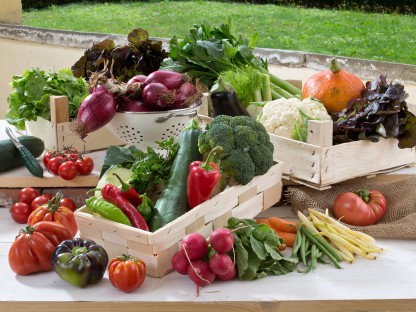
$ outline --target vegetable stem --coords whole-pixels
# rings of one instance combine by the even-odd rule
[[[271,83],[289,92],[295,96],[301,96],[301,90],[288,82],[287,82],[282,79],[277,77],[271,73],[266,69],[261,67],[259,67],[259,70],[264,73],[269,75]]]

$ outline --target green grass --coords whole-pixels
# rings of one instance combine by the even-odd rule
[[[90,32],[121,34],[127,35],[133,28],[142,28],[148,31],[151,37],[170,38],[174,35],[181,38],[187,33],[192,25],[204,22],[216,25],[227,20],[230,15],[234,24],[235,34],[241,34],[248,37],[257,32],[259,36],[256,46],[259,47],[301,51],[409,64],[416,64],[416,15],[373,14],[351,11],[322,10],[268,5],[258,5],[238,3],[198,1],[184,1],[176,2],[168,1],[152,2],[135,2],[95,4],[82,4],[63,6],[53,6],[48,9],[23,12],[23,25],[56,29]]]

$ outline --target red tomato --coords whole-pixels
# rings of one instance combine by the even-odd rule
[[[18,201],[20,202],[24,202],[28,204],[30,206],[32,202],[35,198],[39,196],[39,192],[35,189],[30,187],[25,187],[18,192]]]
[[[61,164],[58,169],[58,173],[60,177],[66,180],[70,180],[74,179],[77,175],[78,173],[76,165],[74,161],[68,160]]]
[[[145,279],[146,275],[146,266],[144,262],[140,259],[133,256],[128,255],[124,255],[115,258],[111,260],[108,266],[108,273],[109,279],[112,285],[116,288],[121,290],[125,292],[131,292],[140,287],[143,283]]]
[[[57,152],[55,151],[50,150],[45,153],[44,154],[42,159],[43,161],[43,165],[44,163],[45,168],[48,168],[48,163],[50,159],[56,156],[57,156]]]
[[[44,194],[37,197],[32,201],[31,206],[32,211],[36,209],[36,208],[40,206],[48,203],[48,201],[52,199],[52,195],[50,194]]]
[[[74,202],[71,198],[65,197],[60,200],[60,206],[66,207],[70,209],[71,211],[75,211],[77,208]]]
[[[18,235],[12,244],[8,256],[8,261],[11,268],[16,274],[25,275],[37,272],[50,271],[52,267],[51,257],[56,246],[65,240],[72,239],[70,231],[60,224],[53,222],[42,221],[32,226],[28,226],[24,229],[20,230]]]
[[[377,223],[386,212],[386,199],[379,191],[373,190],[369,191],[365,190],[361,190],[356,192],[349,192],[343,193],[337,196],[334,202],[333,208],[333,212],[336,217],[341,219],[341,221],[351,225],[362,226],[371,225]]]
[[[91,157],[87,156],[82,156],[82,157],[75,161],[78,172],[82,175],[86,175],[90,174],[93,170],[94,166],[94,163]]]
[[[50,172],[55,175],[58,175],[58,170],[60,166],[64,161],[64,157],[60,156],[56,156],[52,158],[48,161],[48,167],[47,167],[49,171]]]
[[[31,208],[27,203],[23,202],[15,202],[11,207],[9,211],[13,220],[18,223],[23,224],[27,223],[28,218],[31,212],[32,212]]]
[[[51,221],[59,223],[65,226],[71,233],[73,238],[78,233],[78,228],[73,211],[66,207],[60,206],[60,196],[57,195],[47,204],[40,206],[33,211],[29,216],[28,221],[27,221],[29,225],[33,225],[41,221]]]

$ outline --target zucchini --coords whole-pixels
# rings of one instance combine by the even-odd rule
[[[198,123],[193,119],[190,124],[181,133],[179,139],[179,148],[176,156],[172,164],[169,177],[162,192],[155,203],[153,213],[149,222],[149,229],[153,232],[159,229],[184,214],[189,210],[189,206],[187,196],[187,180],[189,172],[189,166],[193,161],[202,160],[202,156],[199,152],[198,145],[198,138],[201,132]]]
[[[19,152],[13,143],[10,139],[0,140],[0,172],[6,171],[24,165],[23,159],[19,154]],[[18,138],[20,143],[26,147],[36,158],[42,154],[44,150],[44,143],[41,139],[34,136],[20,136]]]

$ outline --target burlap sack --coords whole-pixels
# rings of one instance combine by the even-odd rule
[[[385,214],[377,224],[369,226],[353,226],[345,224],[353,230],[357,230],[378,238],[411,239],[416,239],[416,176],[412,175],[398,175],[393,177],[382,179],[363,179],[356,183],[335,185],[327,190],[318,190],[303,186],[289,186],[285,195],[287,200],[291,205],[295,212],[299,210],[305,213],[307,208],[311,208],[323,212],[327,209],[333,218],[332,205],[336,196],[341,193],[361,189],[376,189],[386,196],[387,210]]]

